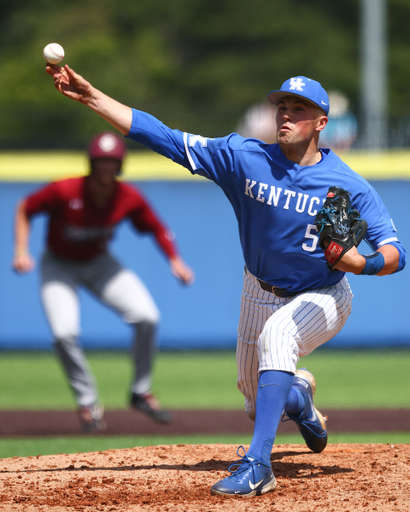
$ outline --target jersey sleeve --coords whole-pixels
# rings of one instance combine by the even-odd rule
[[[134,207],[129,213],[129,217],[132,223],[137,230],[142,233],[151,233],[155,238],[159,246],[166,255],[170,258],[175,257],[178,253],[174,240],[176,236],[169,230],[159,218],[147,201],[137,190],[133,189],[133,193],[135,194]]]
[[[60,197],[58,191],[58,187],[57,183],[51,183],[30,195],[25,199],[25,208],[26,212],[29,217],[38,213],[46,212],[47,213],[51,213],[57,209]]]
[[[359,211],[361,217],[366,220],[368,227],[365,239],[368,244],[374,251],[386,244],[394,242],[399,243],[397,232],[392,219],[386,207],[377,193],[371,185],[367,183],[367,189],[364,193],[357,196],[353,203],[353,207]]]
[[[237,133],[221,138],[210,138],[182,132],[178,130],[173,130],[151,115],[144,112],[133,109],[132,125],[128,137],[137,142],[187,168],[191,173],[200,175],[214,181],[219,184],[227,170],[233,168],[233,148],[240,143],[242,138]]]

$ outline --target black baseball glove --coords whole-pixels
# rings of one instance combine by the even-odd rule
[[[341,257],[350,249],[359,245],[366,233],[367,229],[367,222],[363,219],[361,219],[358,211],[352,208],[350,200],[350,193],[342,188],[331,186],[328,191],[326,199],[323,206],[316,215],[315,222],[319,236],[319,245],[324,250],[329,270],[336,271],[335,266]]]

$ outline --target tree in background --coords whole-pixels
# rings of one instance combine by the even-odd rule
[[[322,82],[327,88],[341,91],[348,97],[353,112],[357,111],[359,91],[359,0],[346,0],[342,3],[319,0],[289,0],[285,2],[261,0],[174,0],[168,3],[161,0],[124,0],[120,3],[109,0],[66,1],[60,0],[23,0],[13,3],[6,0],[0,0],[0,114],[3,121],[0,127],[0,148],[65,147],[82,148],[91,134],[102,129],[101,122],[88,115],[76,105],[67,104],[49,90],[41,51],[48,42],[59,42],[66,50],[66,62],[99,87],[123,102],[153,113],[169,125],[206,135],[218,136],[233,131],[249,106],[263,101],[273,85],[293,75],[311,76]],[[390,81],[391,113],[403,115],[402,107],[410,104],[409,91],[403,76],[407,67],[409,44],[401,24],[410,14],[408,0],[389,0],[391,72]]]

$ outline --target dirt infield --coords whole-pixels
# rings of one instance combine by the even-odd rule
[[[244,411],[233,410],[223,411],[186,410],[172,411],[173,421],[168,424],[158,424],[141,412],[125,410],[108,410],[105,415],[107,423],[107,429],[103,435],[132,435],[136,436],[155,435],[252,434],[254,424],[246,415]],[[79,435],[81,433],[79,421],[75,411],[0,411],[0,437],[61,436]],[[343,410],[321,409],[322,413],[328,418],[327,424],[330,432],[371,432],[410,431],[410,409],[372,410]],[[291,421],[280,423],[278,433],[298,433],[297,426]]]
[[[227,469],[236,459],[236,445],[184,445],[156,446],[99,452],[30,457],[15,457],[0,460],[0,511],[57,512],[70,510],[88,512],[128,511],[189,512],[234,511],[306,512],[371,511],[410,511],[410,445],[392,445],[388,444],[356,445],[337,444],[329,445],[322,454],[314,454],[301,445],[274,445],[271,461],[278,484],[276,491],[265,496],[248,499],[232,498],[228,499],[210,495],[209,490],[213,483],[229,475]],[[137,411],[116,410],[105,412],[108,426],[103,435],[129,435],[252,434],[253,424],[242,411],[172,411],[173,421],[169,424],[161,425]],[[0,437],[59,436],[80,434],[79,422],[74,411],[0,411]],[[328,417],[328,429],[333,432],[410,431],[410,410],[323,410]],[[280,424],[279,433],[296,433],[297,429],[293,421]]]
[[[372,445],[330,445],[320,454],[315,454],[298,445],[274,445],[271,461],[278,484],[275,492],[256,498],[223,498],[211,495],[209,489],[212,484],[228,475],[227,467],[237,459],[235,445],[180,445],[148,447],[79,454],[0,459],[0,510],[18,512],[102,511],[209,512],[215,511],[326,512],[396,511],[408,512],[410,500],[410,445]]]

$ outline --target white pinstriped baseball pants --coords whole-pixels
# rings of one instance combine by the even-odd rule
[[[244,282],[241,303],[241,311],[238,329],[237,349],[236,356],[238,372],[237,386],[245,398],[245,409],[249,417],[254,420],[259,371],[276,370],[295,373],[297,363],[301,357],[308,355],[319,346],[330,340],[341,330],[350,314],[353,295],[345,276],[337,285],[305,292],[290,298],[279,298],[274,295],[261,289],[256,278],[247,269],[244,273]]]

